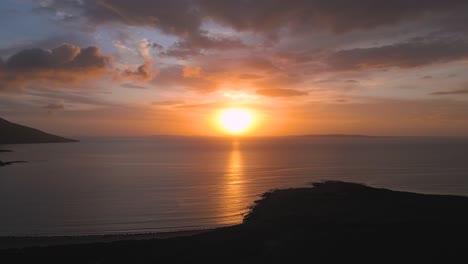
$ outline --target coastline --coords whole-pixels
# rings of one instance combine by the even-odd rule
[[[316,183],[311,187],[273,190],[264,194],[254,204],[242,224],[200,231],[174,232],[162,234],[153,234],[79,237],[77,240],[70,237],[38,238],[36,245],[28,244],[28,239],[18,239],[17,248],[7,249],[0,249],[0,258],[10,260],[10,263],[31,263],[35,262],[80,264],[87,263],[237,263],[304,263],[304,259],[311,259],[318,263],[401,263],[402,258],[408,263],[458,263],[461,258],[466,258],[468,244],[464,243],[468,234],[468,197],[463,196],[424,194],[396,191],[347,182],[328,181]]]
[[[58,236],[0,236],[0,250],[11,249],[19,249],[31,247],[46,247],[64,245],[90,244],[97,243],[107,243],[121,241],[148,240],[174,238],[192,236],[208,232],[215,229],[204,229],[202,230],[197,230],[175,231],[168,232],[146,233],[111,234],[97,235]]]

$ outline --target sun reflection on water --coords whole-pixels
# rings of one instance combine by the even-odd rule
[[[240,143],[238,141],[234,141],[229,155],[228,162],[226,167],[226,171],[224,175],[224,192],[222,214],[223,218],[226,217],[223,221],[223,224],[234,224],[242,222],[242,214],[246,211],[245,204],[243,200],[244,195],[243,188],[244,178],[243,161],[240,147]]]

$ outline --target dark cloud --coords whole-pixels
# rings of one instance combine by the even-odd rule
[[[69,62],[71,67],[78,68],[87,68],[91,67],[102,68],[106,66],[109,62],[110,61],[110,57],[101,55],[100,50],[96,47],[87,47],[89,48],[82,49],[74,59]]]
[[[49,100],[64,102],[64,104],[74,104],[87,105],[98,106],[113,105],[108,102],[97,97],[92,93],[79,92],[63,90],[50,88],[51,89],[45,88],[40,89],[38,88],[32,88],[28,90],[28,94],[37,98],[41,98],[41,102],[45,100],[51,101]]]
[[[363,0],[357,1],[327,0],[292,0],[288,1],[280,0],[234,1],[228,0],[199,0],[200,6],[204,14],[216,20],[240,30],[249,30],[259,32],[273,32],[285,27],[294,30],[306,30],[311,28],[326,27],[336,32],[346,32],[358,29],[370,29],[380,26],[394,24],[403,20],[412,20],[423,15],[436,15],[457,13],[461,10],[466,10],[468,3],[462,0],[453,0],[441,1],[437,0],[419,1],[397,0],[392,1],[382,0]]]
[[[50,104],[49,104],[43,107],[45,108],[45,109],[53,111],[56,110],[61,110],[65,109],[64,105],[60,103],[52,103]]]
[[[161,45],[157,43],[153,42],[154,43],[150,43],[149,46],[152,48],[160,50],[164,49],[165,48]]]
[[[430,94],[433,95],[437,95],[435,96],[446,95],[459,95],[468,94],[468,89],[459,89],[461,90],[444,91],[434,92]]]
[[[380,26],[394,24],[404,20],[412,20],[425,15],[445,15],[449,17],[457,17],[466,11],[468,3],[462,0],[447,0],[443,1],[435,0],[419,1],[397,0],[392,1],[382,0],[361,0],[352,2],[339,0],[245,0],[241,1],[221,0],[175,0],[171,1],[161,0],[85,0],[79,1],[66,0],[52,2],[46,5],[40,5],[37,9],[66,15],[65,18],[74,17],[78,14],[87,17],[91,23],[98,24],[113,22],[122,22],[130,25],[149,26],[155,26],[168,33],[183,34],[198,32],[203,18],[209,18],[232,27],[241,31],[246,30],[258,32],[273,32],[283,28],[289,28],[293,30],[304,30],[312,28],[326,27],[336,32],[346,32],[358,29],[370,29]]]
[[[134,70],[128,69],[122,72],[118,72],[114,69],[112,69],[110,64],[112,57],[101,54],[100,49],[93,46],[82,48],[69,44],[63,44],[58,47],[48,50],[36,48],[23,50],[13,55],[4,62],[0,63],[0,89],[22,87],[31,85],[39,86],[37,85],[52,87],[60,85],[72,86],[84,81],[110,78],[117,81],[122,82],[129,80],[136,82],[148,82],[154,79],[157,75],[158,71],[152,69],[152,60],[146,60],[143,65]]]
[[[256,94],[257,94],[269,97],[286,97],[299,96],[303,96],[308,95],[308,92],[295,90],[293,89],[284,89],[276,88],[272,88],[270,89],[262,89],[256,90]]]
[[[120,86],[122,87],[132,89],[147,89],[147,88],[143,86],[130,83],[125,83]]]
[[[135,26],[152,26],[157,27],[167,33],[171,33],[181,35],[197,31],[201,23],[201,17],[197,9],[192,0],[178,0],[174,1],[156,0],[97,0],[62,0],[60,1],[54,1],[44,4],[39,3],[35,11],[52,13],[61,22],[72,21],[76,18],[80,17],[84,17],[88,19],[87,27],[94,27],[98,25],[118,22]],[[62,15],[57,17],[58,13]]]
[[[46,1],[37,1],[37,7],[33,8],[33,13],[41,13],[48,12],[54,14],[54,20],[61,22],[67,22],[77,20],[79,12],[83,6],[83,2],[80,0],[62,0],[58,1],[54,0],[48,0]]]
[[[73,43],[77,46],[86,46],[90,43],[94,43],[92,36],[87,35],[82,32],[74,32],[76,33],[61,34],[48,37],[43,39],[27,41],[23,43],[16,43],[10,46],[0,48],[0,56],[9,57],[23,50],[38,48],[45,49],[51,49],[60,46],[64,43]]]
[[[64,44],[51,50],[37,49],[30,49],[21,51],[11,57],[5,62],[5,70],[22,71],[38,70],[61,69],[69,69],[104,68],[110,61],[110,57],[101,54],[97,47],[90,47],[82,49],[76,46],[68,44]]]
[[[242,61],[243,66],[256,71],[261,71],[269,73],[280,72],[282,71],[278,66],[273,63],[270,59],[258,56],[253,56],[251,57],[243,58]]]
[[[407,42],[384,46],[367,48],[359,48],[347,50],[341,50],[330,55],[327,61],[332,70],[356,70],[363,69],[399,67],[400,68],[410,68],[437,63],[443,63],[468,58],[468,41],[460,39],[454,40],[445,40],[419,41]]]
[[[246,46],[242,41],[236,38],[219,37],[213,36],[208,36],[203,33],[196,34],[190,35],[182,40],[175,43],[169,50],[165,51],[162,55],[182,58],[201,54],[205,50],[213,50],[222,51],[226,50],[235,49],[245,48]]]
[[[98,1],[88,0],[84,0],[81,7],[85,16],[89,18],[92,23],[100,24],[119,21],[130,25],[149,26],[154,26],[159,28],[165,32],[181,35],[197,31],[201,23],[201,18],[193,1],[189,0],[166,1],[160,0],[151,1],[145,0],[104,0]]]
[[[75,82],[79,81],[105,77],[108,72],[107,67],[111,60],[111,57],[101,54],[97,47],[90,47],[82,49],[76,46],[68,44],[64,44],[51,50],[37,49],[29,49],[21,51],[8,58],[0,70],[0,89],[21,87],[29,85],[44,85],[53,86],[57,84],[64,84],[71,85]]]

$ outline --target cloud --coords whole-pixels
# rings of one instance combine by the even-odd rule
[[[256,94],[257,94],[269,97],[284,97],[303,96],[308,95],[308,92],[295,90],[293,89],[284,89],[276,88],[273,88],[269,89],[262,89],[256,90]]]
[[[42,108],[46,109],[48,114],[52,114],[56,112],[56,111],[63,110],[65,109],[64,105],[60,103],[51,103],[47,105]]]
[[[204,76],[201,75],[197,78],[187,78],[183,76],[183,72],[184,66],[178,65],[172,65],[161,69],[158,78],[154,79],[152,83],[154,85],[157,87],[172,88],[182,88],[190,90],[195,90],[201,92],[212,92],[218,88],[218,82],[214,77]]]
[[[64,43],[72,43],[77,46],[86,46],[93,42],[92,36],[87,35],[83,32],[74,32],[72,33],[60,34],[47,37],[43,39],[32,41],[28,41],[17,43],[12,44],[8,46],[0,48],[0,56],[9,57],[23,50],[32,49],[36,48],[49,49],[61,46]]]
[[[106,75],[107,67],[111,61],[111,57],[101,54],[99,48],[91,46],[83,49],[73,45],[67,44],[64,44],[51,50],[37,49],[29,49],[23,50],[15,54],[6,60],[0,70],[0,89],[23,87],[29,85],[35,85],[44,84],[52,86],[58,84],[71,84],[77,81],[102,78]]]
[[[432,95],[440,96],[441,95],[459,95],[468,94],[468,89],[459,89],[461,90],[444,91],[442,91],[430,93]]]
[[[185,102],[181,100],[168,100],[164,101],[156,101],[151,103],[151,105],[156,106],[172,106],[181,105],[185,104]]]
[[[255,71],[262,71],[268,73],[277,73],[283,71],[268,58],[263,57],[259,56],[252,56],[250,57],[242,58],[241,62],[243,67],[248,68]]]
[[[290,1],[276,0],[244,1],[240,2],[228,0],[200,0],[201,11],[208,17],[239,30],[248,30],[258,32],[275,32],[283,28],[288,28],[294,31],[307,31],[313,28],[328,28],[337,33],[341,33],[359,29],[364,30],[386,25],[392,25],[404,20],[413,20],[425,15],[436,15],[457,13],[467,9],[467,1],[451,0],[446,1],[432,0],[422,2],[402,0],[387,1],[383,0],[363,0],[350,2],[339,0],[294,0]]]
[[[206,35],[206,32],[196,32],[178,41],[171,47],[161,55],[180,58],[185,58],[202,54],[202,52],[207,50],[224,51],[229,50],[246,48],[247,46],[239,39],[233,37],[215,36],[210,36]]]
[[[200,77],[201,71],[201,67],[198,66],[194,67],[187,66],[183,68],[183,75],[185,78]]]
[[[143,82],[147,82],[152,80],[157,76],[159,72],[155,70],[152,70],[152,62],[151,60],[147,60],[135,70],[130,70],[128,69],[123,72],[122,76],[127,79],[130,79],[136,81]]]
[[[69,62],[70,67],[78,69],[90,68],[94,67],[95,68],[103,68],[107,66],[110,61],[111,58],[108,56],[104,56],[100,54],[100,52],[99,48],[91,46],[91,47],[86,48],[81,50],[77,53],[76,57],[73,57]]]
[[[49,110],[61,110],[65,109],[64,105],[59,103],[53,103],[49,104],[43,107],[46,109]]]
[[[99,48],[92,46],[86,48],[82,48],[69,44],[63,44],[55,48],[48,50],[36,48],[23,50],[13,55],[4,62],[0,62],[0,90],[21,88],[26,87],[53,87],[60,86],[73,87],[77,85],[84,86],[87,81],[104,80],[108,79],[120,82],[130,81],[139,82],[148,82],[154,79],[158,75],[158,71],[152,69],[152,60],[147,60],[135,70],[129,69],[120,72],[111,65],[112,57],[102,54]]]
[[[98,24],[117,22],[121,22],[129,25],[140,26],[152,26],[157,27],[165,32],[180,35],[198,31],[201,22],[201,18],[191,0],[166,1],[160,0],[151,1],[139,0],[127,1],[129,0],[111,0],[91,1],[83,1],[83,5],[80,6],[84,16],[88,17],[91,23]]]
[[[224,102],[215,101],[217,102],[210,101],[212,102],[198,103],[192,104],[188,103],[177,105],[176,108],[184,109],[199,110],[210,110],[223,107],[225,107],[228,105]]]
[[[453,18],[466,15],[468,2],[460,0],[428,0],[421,2],[417,1],[397,0],[392,1],[382,0],[362,0],[350,2],[339,0],[293,0],[289,1],[279,0],[238,1],[224,0],[179,0],[175,1],[157,0],[102,0],[98,1],[90,0],[78,1],[52,1],[46,5],[38,4],[37,9],[53,13],[60,20],[83,16],[87,18],[91,24],[98,25],[118,22],[136,26],[150,26],[157,27],[165,32],[179,35],[194,34],[199,31],[203,20],[209,19],[231,27],[239,31],[251,31],[269,34],[286,28],[292,31],[299,31],[306,32],[312,29],[328,28],[335,32],[340,33],[356,30],[365,30],[388,25],[393,25],[402,21],[413,20],[428,16]],[[449,25],[455,27],[461,24],[454,23],[452,18]]]
[[[449,40],[441,40],[417,41],[399,43],[391,45],[367,48],[360,48],[338,51],[332,54],[328,57],[327,62],[332,70],[349,70],[372,69],[380,69],[393,67],[406,68],[411,68],[438,63],[444,63],[468,58],[468,41],[463,39]]]
[[[102,55],[97,47],[92,46],[82,49],[76,46],[68,44],[62,44],[62,45],[51,50],[37,49],[29,49],[21,51],[10,57],[5,63],[4,67],[5,71],[13,71],[22,72],[46,70],[78,70],[103,68],[107,66],[111,59],[109,56]]]
[[[239,80],[240,79],[247,80],[257,80],[262,78],[264,77],[260,75],[252,74],[245,73],[243,74],[238,75]]]
[[[144,59],[149,59],[151,56],[150,51],[151,53],[151,49],[159,49],[157,50],[163,49],[163,46],[153,42],[150,42],[148,39],[144,38],[137,43],[137,50],[139,55]]]
[[[147,88],[143,86],[130,83],[123,83],[125,84],[121,84],[121,87],[132,89],[147,89]]]

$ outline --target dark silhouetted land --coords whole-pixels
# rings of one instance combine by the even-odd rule
[[[0,160],[0,167],[10,165],[17,163],[26,163],[26,161],[10,161],[4,162]]]
[[[0,251],[0,257],[8,263],[267,263],[465,263],[467,259],[468,245],[468,198],[464,197],[408,193],[368,187],[359,184],[338,182],[314,183],[314,188],[289,189],[272,191],[263,195],[262,199],[256,202],[242,224],[235,226],[217,229],[203,233],[185,237],[104,243],[13,249]]]
[[[378,138],[383,136],[359,135],[361,134],[306,134],[304,135],[298,135],[295,137],[301,137],[320,138]]]
[[[76,142],[76,140],[66,138],[46,133],[42,131],[32,128],[16,124],[0,118],[0,144],[14,144],[37,143],[55,143]]]
[[[0,160],[0,167],[2,167],[16,163],[24,163],[27,161],[9,161],[3,162],[5,161]],[[6,153],[13,152],[10,150],[0,150],[0,153],[4,153],[8,152]]]

